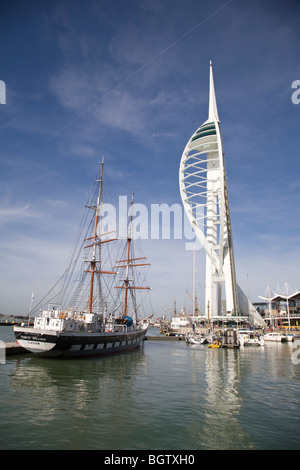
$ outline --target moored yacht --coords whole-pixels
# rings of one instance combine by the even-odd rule
[[[278,333],[279,332],[269,332],[264,335],[264,340],[270,342],[268,341],[277,342],[286,342],[288,341],[288,337],[287,339],[286,335]]]
[[[251,331],[244,331],[239,331],[238,338],[241,346],[264,346],[264,339],[263,335],[256,335],[255,332]]]

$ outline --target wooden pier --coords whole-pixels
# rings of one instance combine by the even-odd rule
[[[185,341],[185,337],[183,336],[167,335],[163,335],[165,336],[159,335],[161,336],[146,336],[145,335],[144,340],[148,340],[169,341]]]

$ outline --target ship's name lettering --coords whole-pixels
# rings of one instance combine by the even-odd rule
[[[42,341],[42,342],[46,341],[46,338],[34,336],[26,335],[21,335],[21,339],[30,340],[38,341]]]

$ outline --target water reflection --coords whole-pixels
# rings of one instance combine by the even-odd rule
[[[205,409],[202,441],[205,448],[220,449],[237,449],[254,448],[248,435],[241,427],[238,418],[243,402],[239,392],[239,384],[241,379],[240,358],[240,351],[224,349],[220,351],[208,349],[206,359],[206,376],[207,390],[205,398]]]
[[[239,449],[268,448],[269,443],[280,448],[283,438],[296,444],[299,419],[299,389],[300,367],[292,364],[290,345],[268,345],[263,348],[246,348],[238,350],[212,350],[204,346],[187,345],[183,342],[146,341],[143,348],[127,354],[79,360],[66,359],[48,360],[30,356],[16,357],[8,360],[0,380],[0,416],[2,427],[0,431],[0,447],[4,448],[85,449],[187,449]],[[285,397],[284,407],[280,405]]]
[[[19,408],[18,425],[23,431],[24,438],[22,444],[26,446],[26,431],[35,429],[35,436],[29,445],[33,448],[81,448],[85,445],[89,448],[93,439],[96,448],[101,448],[101,443],[97,441],[96,436],[91,436],[93,428],[97,433],[99,439],[103,433],[112,433],[116,423],[123,426],[121,413],[129,404],[134,404],[134,395],[133,390],[139,369],[147,370],[147,359],[142,348],[127,354],[101,358],[78,360],[50,359],[41,359],[34,356],[14,361],[14,367],[10,374],[9,383],[10,394],[14,399]]]

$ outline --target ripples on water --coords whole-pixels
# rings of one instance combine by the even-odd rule
[[[78,360],[47,360],[25,355],[8,358],[6,365],[0,365],[0,448],[19,449],[137,449],[155,450],[238,449],[290,449],[299,447],[299,365],[294,365],[291,360],[291,345],[267,345],[263,348],[248,348],[237,350],[215,350],[202,346],[188,345],[182,342],[146,341],[143,348],[128,354]]]

